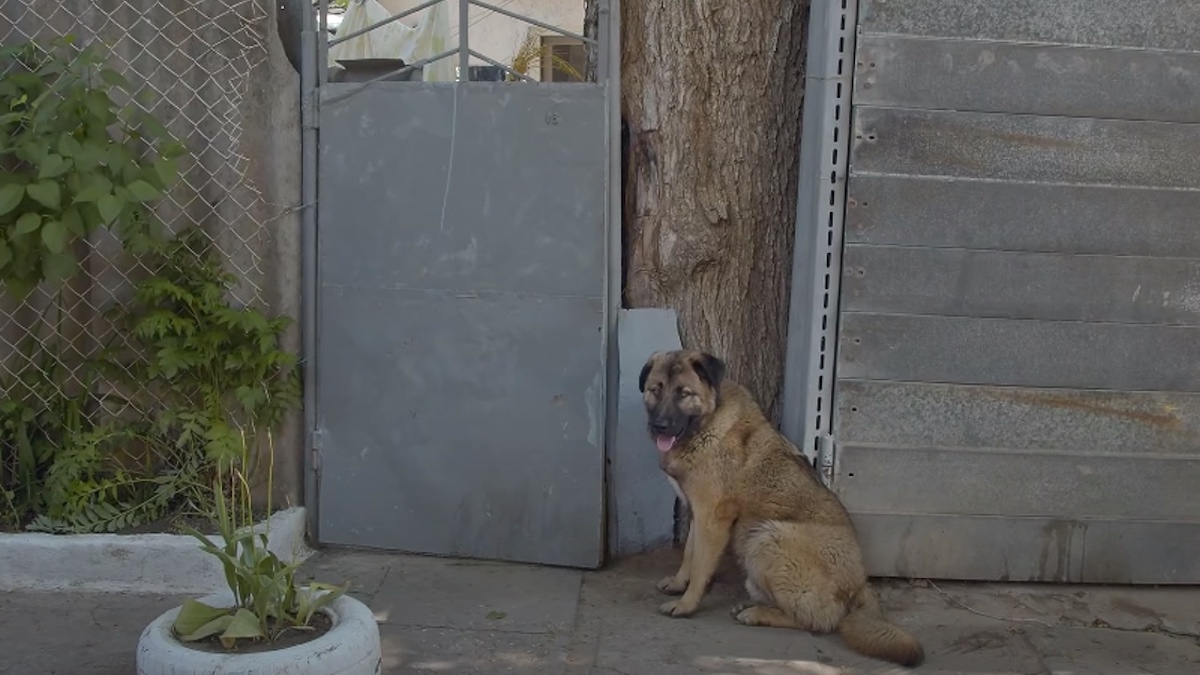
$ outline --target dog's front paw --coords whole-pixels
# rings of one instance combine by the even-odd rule
[[[663,604],[658,608],[660,613],[666,616],[674,618],[684,618],[692,615],[697,611],[697,606],[687,604],[682,600],[675,600]]]
[[[657,589],[664,594],[673,595],[679,595],[685,592],[688,586],[688,581],[680,581],[674,576],[670,576],[660,580],[657,584]]]

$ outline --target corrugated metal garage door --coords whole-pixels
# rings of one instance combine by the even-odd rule
[[[873,574],[970,579],[1156,583],[1200,582],[1200,162],[1200,3],[1147,0],[861,0],[855,57],[851,163],[847,188],[833,432],[836,448],[833,487],[856,517]]]

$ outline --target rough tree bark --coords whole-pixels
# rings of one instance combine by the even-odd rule
[[[788,291],[793,240],[808,1],[742,0],[735,2],[677,2],[673,0],[622,0],[622,112],[628,135],[625,157],[624,205],[625,305],[631,307],[669,307],[677,309],[683,345],[708,350],[727,360],[730,375],[748,387],[773,421],[778,421],[788,308]]]

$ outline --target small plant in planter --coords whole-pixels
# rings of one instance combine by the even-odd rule
[[[294,577],[299,563],[285,563],[268,548],[268,535],[249,527],[235,528],[223,494],[218,491],[217,505],[219,534],[224,545],[219,546],[195,530],[188,532],[200,541],[202,550],[218,558],[222,565],[226,581],[235,598],[233,606],[215,606],[191,599],[185,601],[171,626],[177,638],[185,642],[196,642],[215,637],[225,649],[237,649],[239,640],[276,643],[290,631],[301,635],[328,629],[328,618],[319,611],[343,595],[345,588],[321,583],[312,583],[302,589],[297,586]]]
[[[217,483],[218,543],[193,530],[189,533],[200,541],[202,550],[214,556],[221,563],[229,590],[203,598],[185,600],[182,606],[164,613],[144,630],[138,644],[137,669],[138,675],[178,675],[265,672],[304,675],[378,675],[381,671],[380,635],[372,613],[366,605],[344,594],[346,588],[315,582],[300,586],[294,578],[298,563],[285,563],[267,547],[268,534],[255,531],[250,521],[250,489],[243,472],[233,471],[233,499],[228,498]]]

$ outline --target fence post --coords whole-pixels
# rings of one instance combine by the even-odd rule
[[[302,405],[303,411],[303,456],[304,476],[302,487],[310,538],[319,542],[319,490],[314,440],[317,420],[316,379],[317,325],[316,308],[318,283],[317,256],[317,133],[319,113],[319,57],[322,52],[324,17],[327,0],[322,0],[319,7],[321,18],[315,17],[310,9],[306,8],[302,29],[301,78],[301,272],[301,320],[303,375]]]
[[[470,58],[468,32],[469,28],[469,18],[470,0],[459,0],[459,81],[464,82],[470,82],[469,69],[469,62]]]
[[[800,150],[800,166],[781,420],[782,430],[809,460],[816,461],[823,437],[832,433],[836,350],[838,331],[842,231],[848,161],[850,104],[858,0],[849,0],[839,7],[837,2],[811,2]]]

